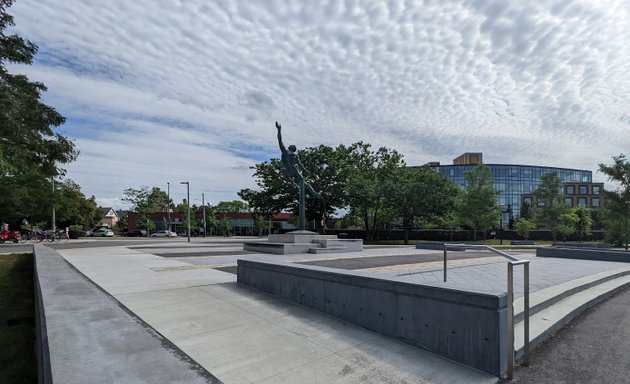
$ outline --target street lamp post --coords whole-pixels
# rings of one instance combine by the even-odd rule
[[[190,244],[191,226],[190,207],[190,199],[189,186],[189,182],[180,182],[180,184],[186,184],[187,186],[187,209],[188,217],[187,228],[188,241]]]
[[[202,194],[202,206],[203,224],[203,230],[204,234],[203,235],[205,239],[206,237],[206,224],[205,205],[205,197],[203,192]]]
[[[504,232],[503,221],[503,215],[507,213],[508,215],[512,213],[511,205],[509,205],[508,204],[507,209],[501,211],[500,222],[500,245],[503,245],[503,236]],[[510,217],[508,217],[508,222],[510,222]]]
[[[52,229],[54,235],[56,232],[56,220],[55,201],[55,184],[54,177],[51,177],[52,187],[52,195],[53,199],[52,208]]]
[[[168,232],[167,231],[169,238],[171,235],[171,226],[170,207],[170,182],[167,182],[167,208]]]

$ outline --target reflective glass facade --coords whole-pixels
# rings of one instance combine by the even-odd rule
[[[520,215],[520,208],[523,195],[532,194],[535,189],[540,185],[541,178],[545,174],[555,172],[563,183],[592,183],[592,171],[537,166],[498,164],[486,164],[492,173],[494,186],[498,193],[498,204],[506,211],[509,205],[512,210],[513,217],[518,218]],[[463,188],[466,187],[466,183],[465,172],[474,169],[477,165],[441,165],[433,167],[442,174]]]

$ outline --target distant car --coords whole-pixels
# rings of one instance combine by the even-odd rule
[[[132,231],[127,233],[126,236],[131,237],[146,237],[147,235],[147,231],[142,229],[136,229]]]
[[[177,235],[175,232],[167,230],[160,230],[151,234],[151,237],[177,237]]]
[[[114,236],[114,232],[111,230],[107,228],[102,227],[97,229],[96,229],[91,232],[90,236],[95,237],[112,237]]]

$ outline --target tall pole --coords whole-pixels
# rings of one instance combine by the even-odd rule
[[[171,226],[170,207],[170,182],[167,182],[167,205],[168,229],[168,235],[170,238],[171,232]]]
[[[55,188],[54,177],[55,176],[51,177],[52,185],[52,227],[53,235],[56,231],[56,220],[55,201]]]
[[[189,182],[180,182],[180,184],[186,184],[187,186],[187,209],[188,217],[187,224],[188,228],[187,229],[188,241],[190,244],[191,226],[190,207],[190,199],[189,186]]]
[[[205,204],[205,200],[204,193],[202,193],[202,209],[203,221],[204,239],[206,236],[206,223]]]
[[[304,177],[300,178],[299,187],[299,230],[303,231],[304,229],[305,231],[305,190]]]

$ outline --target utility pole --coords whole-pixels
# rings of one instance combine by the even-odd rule
[[[167,208],[168,232],[168,237],[172,236],[171,235],[171,226],[170,207],[170,182],[167,182]]]
[[[205,204],[205,197],[203,192],[202,195],[202,208],[203,222],[204,238],[206,238],[206,223]]]
[[[188,241],[190,244],[191,230],[191,226],[190,207],[190,199],[189,186],[189,182],[180,182],[180,184],[186,184],[187,186],[187,208],[188,218],[187,227],[188,225],[187,231],[188,237]]]
[[[54,177],[55,176],[51,177],[52,187],[52,226],[53,236],[56,232],[56,220],[55,201],[55,188]]]

